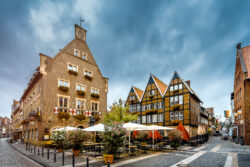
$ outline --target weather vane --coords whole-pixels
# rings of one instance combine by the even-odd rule
[[[84,18],[83,20],[80,16],[80,28],[82,23],[83,21],[84,23]]]

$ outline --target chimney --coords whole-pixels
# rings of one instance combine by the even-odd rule
[[[190,87],[191,82],[189,81],[191,80],[186,80],[188,81],[185,81],[188,86]]]
[[[238,43],[236,46],[237,49],[241,49],[241,43]]]

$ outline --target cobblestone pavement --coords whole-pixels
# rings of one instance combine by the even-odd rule
[[[25,156],[21,154],[15,150],[6,142],[9,142],[5,139],[0,139],[0,167],[40,167],[41,165],[31,160]]]
[[[187,164],[191,167],[249,167],[250,161],[250,146],[243,146],[234,143],[228,140],[228,141],[223,140],[219,137],[211,137],[207,143],[194,147],[187,147],[181,150],[176,151],[171,153],[167,153],[154,157],[130,163],[119,165],[116,166],[145,167],[151,166],[154,167],[166,167],[170,166],[172,167],[176,167],[180,164]]]
[[[220,139],[220,137],[211,137],[207,143],[194,147],[188,146],[184,146],[180,147],[177,151],[170,151],[158,152],[130,157],[117,160],[110,167],[120,166],[127,167],[127,166],[132,167],[176,167],[182,164],[187,164],[191,167],[249,167],[250,161],[250,146],[244,146],[238,145],[229,141],[225,141]],[[0,150],[0,166],[34,166],[38,165],[33,162],[28,160],[20,155],[23,155],[14,151],[5,141],[1,141]],[[57,153],[55,164],[54,161],[54,150],[50,150],[49,153],[50,158],[47,160],[47,149],[45,149],[44,157],[41,156],[41,148],[39,148],[40,152],[39,156],[36,147],[36,153],[30,151],[26,151],[26,148],[24,144],[12,144],[13,147],[29,157],[34,160],[37,161],[45,166],[51,167],[58,166],[62,166],[62,153]],[[106,167],[101,156],[95,158],[90,156],[90,167],[100,167],[98,166]],[[81,156],[75,157],[76,166],[85,166],[86,162],[86,156],[83,152]],[[70,149],[65,152],[65,166],[72,167],[72,154]],[[15,157],[13,159],[10,157]]]

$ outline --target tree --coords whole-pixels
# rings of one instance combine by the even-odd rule
[[[137,120],[137,115],[132,115],[134,114],[129,113],[129,111],[128,107],[124,107],[124,106],[121,99],[118,99],[120,100],[114,102],[110,108],[110,112],[105,113],[103,116],[103,123],[105,124],[109,124],[114,122],[118,122],[123,123],[123,122],[128,123],[126,122]]]

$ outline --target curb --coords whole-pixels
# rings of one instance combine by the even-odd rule
[[[46,167],[46,165],[38,161],[27,155],[13,146],[10,142],[10,141],[7,142],[11,147],[12,148],[16,151],[20,153],[26,157],[30,160],[33,161],[38,164],[44,167]]]

